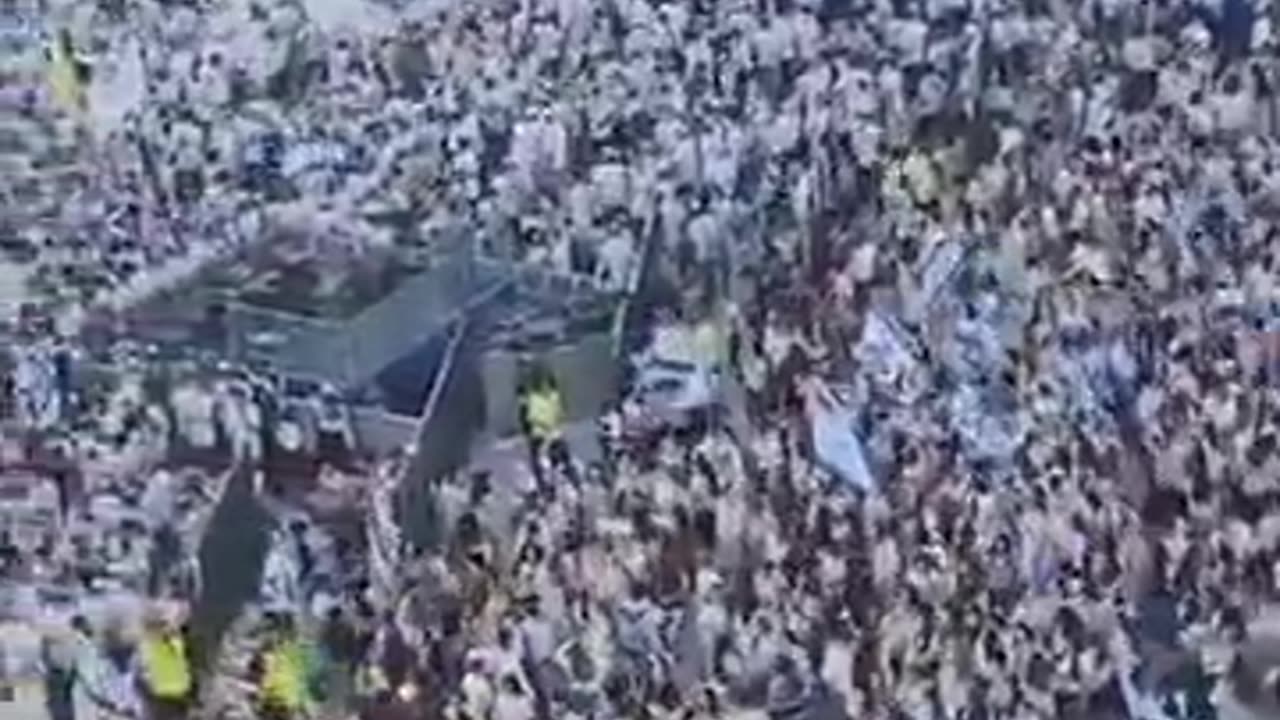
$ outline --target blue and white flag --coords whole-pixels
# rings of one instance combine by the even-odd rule
[[[292,147],[286,152],[282,165],[282,172],[288,178],[314,168],[336,168],[345,162],[347,155],[346,148],[339,144],[327,142],[312,142]]]
[[[867,464],[862,443],[854,429],[856,420],[853,412],[847,408],[837,405],[830,407],[819,407],[812,417],[814,451],[819,463],[848,483],[868,493],[877,490],[878,485]]]
[[[920,296],[922,310],[931,306],[943,291],[959,273],[967,253],[967,247],[960,241],[948,241],[935,246],[930,253],[924,266],[920,281]]]
[[[868,315],[856,353],[858,357],[874,374],[883,379],[889,380],[907,375],[916,363],[910,338],[895,321],[874,312]]]

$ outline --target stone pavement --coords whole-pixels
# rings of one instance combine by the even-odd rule
[[[481,448],[473,449],[471,462],[463,472],[464,476],[473,472],[488,471],[493,481],[494,496],[503,527],[512,527],[510,522],[522,499],[514,492],[510,480],[528,473],[528,453],[524,440],[518,436],[492,442]],[[588,463],[600,461],[603,455],[596,438],[596,426],[593,420],[576,423],[566,428],[565,436],[575,457]],[[510,541],[514,538],[502,538],[503,541]]]

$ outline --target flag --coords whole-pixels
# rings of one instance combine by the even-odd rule
[[[854,430],[854,414],[848,409],[840,406],[822,407],[820,403],[812,417],[814,451],[819,462],[846,482],[867,492],[873,492],[878,485],[868,467],[861,442]]]
[[[932,305],[938,296],[955,277],[960,270],[968,250],[964,243],[959,241],[944,241],[931,249],[921,275],[920,286],[921,308],[927,308]]]
[[[897,322],[873,311],[868,317],[863,329],[863,334],[854,353],[862,360],[873,373],[888,380],[908,375],[915,366],[916,361],[910,337]]]

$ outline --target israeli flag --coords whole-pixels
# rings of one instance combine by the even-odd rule
[[[893,320],[873,312],[868,316],[856,354],[871,370],[875,376],[884,381],[890,381],[909,373],[916,363],[911,342],[908,335]]]
[[[814,451],[818,462],[845,482],[868,493],[877,491],[878,485],[867,464],[862,443],[855,431],[856,418],[850,409],[836,405],[818,409],[812,417]]]
[[[313,168],[335,168],[345,162],[346,156],[346,148],[335,143],[324,142],[303,143],[288,150],[283,161],[282,170],[286,177],[291,177]]]
[[[927,309],[933,305],[940,295],[951,283],[961,270],[968,249],[965,243],[957,241],[948,241],[934,247],[930,253],[924,267],[920,281],[920,295],[922,309]]]

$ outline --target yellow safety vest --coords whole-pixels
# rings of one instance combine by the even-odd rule
[[[77,74],[74,56],[65,49],[60,41],[55,41],[51,50],[51,56],[48,72],[48,80],[53,97],[62,110],[77,117],[82,117],[87,107],[87,93]]]
[[[155,697],[167,699],[180,699],[186,697],[192,690],[192,678],[187,658],[184,640],[178,634],[150,634],[144,642],[143,649],[144,665],[148,689]]]
[[[305,662],[301,645],[297,641],[289,640],[268,651],[264,659],[264,670],[261,689],[264,704],[290,711],[301,709],[305,705],[306,691]]]
[[[562,419],[562,411],[559,393],[552,389],[531,392],[527,401],[528,416],[531,432],[535,438],[542,440],[550,440],[558,434]]]

